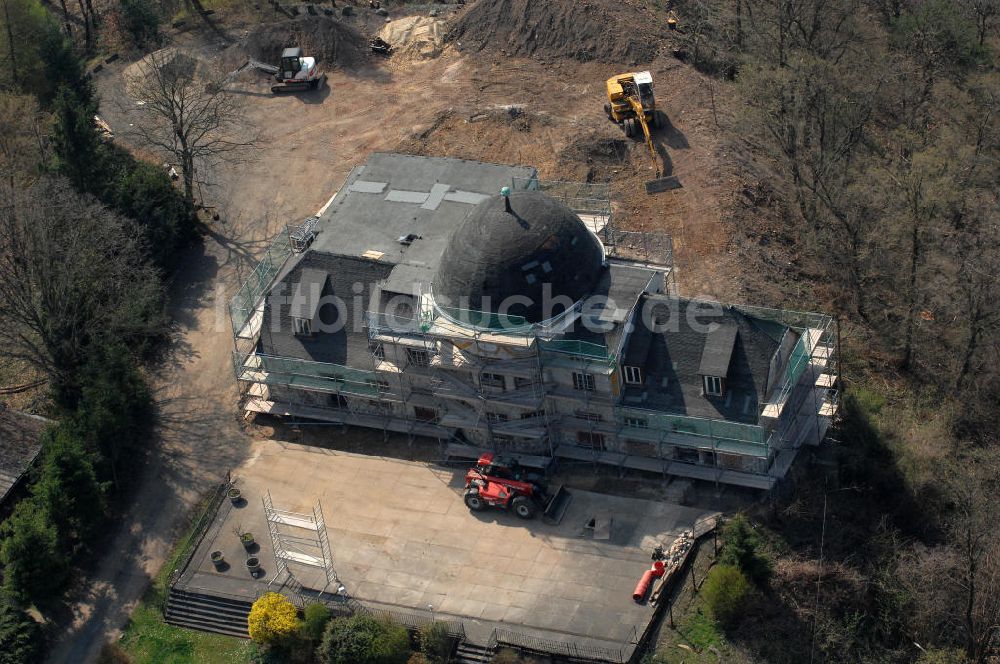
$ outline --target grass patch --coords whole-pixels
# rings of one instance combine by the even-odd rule
[[[253,645],[246,640],[176,627],[165,623],[162,614],[157,606],[148,604],[144,601],[133,613],[119,645],[129,656],[135,664],[240,664],[252,662]]]
[[[164,604],[172,574],[195,545],[201,521],[208,517],[206,512],[211,502],[211,494],[204,498],[192,512],[195,516],[183,536],[179,539],[142,600],[132,614],[118,645],[135,664],[249,664],[254,661],[253,655],[256,649],[248,640],[182,628],[165,623],[161,608]]]
[[[729,640],[723,627],[710,617],[703,591],[704,584],[715,559],[711,543],[706,546],[698,546],[683,579],[679,580],[679,589],[673,599],[674,628],[670,627],[670,620],[665,611],[655,645],[643,660],[644,664],[717,664],[721,661],[727,664],[749,664],[753,659],[746,649]],[[690,575],[692,568],[699,583],[699,592],[692,592]]]
[[[749,661],[744,652],[736,647],[728,641],[721,627],[707,615],[707,608],[700,592],[685,606],[675,606],[674,613],[677,629],[671,629],[666,616],[655,653],[650,660],[650,664],[672,664],[682,662],[689,664],[717,664],[720,660],[724,662],[738,662]]]

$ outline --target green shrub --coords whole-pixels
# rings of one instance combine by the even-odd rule
[[[132,660],[122,647],[116,643],[106,642],[102,648],[97,660],[97,664],[132,664]]]
[[[930,0],[919,4],[899,18],[892,27],[891,41],[894,47],[907,51],[919,60],[929,60],[937,67],[968,68],[985,60],[988,51],[977,43],[975,24],[971,21],[948,0]]]
[[[734,567],[741,571],[746,577],[759,587],[764,587],[769,581],[773,571],[770,559],[761,550],[760,538],[743,515],[738,515],[725,525],[722,536],[724,542],[719,558],[720,564]]]
[[[325,605],[319,602],[315,602],[307,605],[304,610],[304,615],[300,629],[300,636],[304,639],[317,644],[322,638],[327,625],[332,618],[332,614],[329,608]]]
[[[34,664],[41,661],[41,633],[39,625],[25,613],[17,601],[10,595],[6,593],[0,593],[0,664]]]
[[[741,616],[747,600],[752,592],[752,586],[744,574],[736,567],[729,565],[716,565],[709,573],[702,587],[701,592],[711,617],[723,626],[733,625]]]
[[[150,0],[120,0],[120,6],[121,26],[127,33],[132,42],[136,46],[143,46],[149,41],[155,39],[158,34],[161,18]]]
[[[150,259],[158,266],[166,270],[174,265],[178,251],[191,242],[197,235],[197,221],[194,214],[161,167],[137,160],[130,154],[114,146],[103,146],[106,184],[100,197],[102,201],[124,216],[134,220],[141,232]]]
[[[84,448],[84,443],[75,437],[64,427],[57,426],[47,432],[44,439],[44,455],[38,479],[32,487],[32,493],[36,501],[49,516],[57,531],[61,547],[70,554],[86,546],[86,541],[97,529],[104,517],[104,493],[97,479],[90,456]]]
[[[419,639],[420,649],[429,661],[435,664],[446,662],[452,651],[453,640],[449,633],[448,625],[440,621],[434,621],[421,626],[419,633]]]
[[[98,104],[89,83],[85,83],[81,90],[64,83],[58,87],[53,103],[53,143],[56,169],[67,177],[78,191],[93,192],[100,186],[103,168],[99,154],[99,141],[93,119],[98,110]]]
[[[47,512],[35,498],[20,501],[11,515],[3,525],[3,540],[0,546],[0,560],[4,567],[4,588],[19,601],[43,604],[50,603],[60,592],[69,568],[68,558],[60,546],[58,533]]]
[[[396,623],[358,614],[347,618],[335,618],[329,622],[320,645],[317,649],[317,659],[323,664],[404,664],[410,655],[409,644],[409,636],[406,629]]]
[[[81,391],[81,396],[76,408],[69,417],[67,426],[77,438],[84,442],[89,452],[99,455],[102,479],[114,481],[117,487],[128,468],[148,441],[154,415],[151,395],[145,381],[126,350],[117,345],[108,345],[99,349],[88,363],[83,375],[86,382]]]

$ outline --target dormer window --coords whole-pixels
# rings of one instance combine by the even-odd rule
[[[311,321],[307,319],[295,317],[297,318],[293,318],[294,334],[298,336],[311,336],[312,333],[311,328]]]
[[[704,391],[706,395],[715,396],[722,396],[724,389],[724,379],[717,376],[709,376],[707,375],[703,377],[704,383]]]
[[[624,366],[624,379],[627,384],[641,384],[642,382],[641,368],[637,366]]]

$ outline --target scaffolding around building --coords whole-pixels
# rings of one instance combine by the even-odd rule
[[[369,345],[367,369],[265,354],[257,350],[266,294],[296,251],[302,250],[316,231],[315,220],[307,220],[308,227],[285,228],[277,237],[229,304],[234,340],[233,365],[246,411],[370,428],[438,439],[443,449],[447,443],[469,444],[462,432],[480,432],[494,451],[515,451],[771,489],[803,444],[819,444],[836,412],[839,399],[837,325],[830,316],[745,306],[732,307],[748,316],[786,326],[797,336],[790,357],[781,364],[778,350],[772,360],[777,377],[751,423],[673,414],[624,400],[617,391],[604,396],[587,389],[566,394],[566,388],[545,379],[550,370],[561,369],[612,376],[618,373],[625,334],[616,348],[577,339],[560,338],[558,321],[535,324],[475,311],[441,311],[427,294],[418,296],[416,310],[410,318],[368,311],[363,318]],[[614,226],[609,185],[514,179],[513,190],[540,189],[566,203],[600,236],[609,256],[660,268],[666,275],[664,291],[676,295],[670,236],[617,230]],[[488,408],[492,402],[515,402],[525,410],[520,420],[503,419]],[[577,413],[568,414],[549,407],[551,400],[572,397],[581,402]],[[490,385],[490,375],[499,373],[515,377],[514,388],[499,391]],[[431,351],[386,358],[384,348],[407,345]],[[621,450],[605,449],[608,438],[625,441]],[[455,371],[472,372],[472,384],[456,378]],[[591,409],[613,413],[611,418],[597,418]],[[512,355],[497,354],[497,347],[511,348]]]

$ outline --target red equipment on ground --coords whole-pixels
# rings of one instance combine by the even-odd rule
[[[642,602],[650,588],[654,579],[662,577],[665,572],[665,564],[661,561],[655,561],[652,567],[643,574],[633,593],[633,599],[637,602]]]
[[[533,519],[540,510],[550,520],[559,523],[569,503],[569,494],[560,484],[554,492],[549,493],[538,475],[528,473],[522,470],[516,459],[485,453],[478,459],[476,467],[467,470],[464,500],[469,509],[478,512],[490,507],[513,510],[520,518]]]

